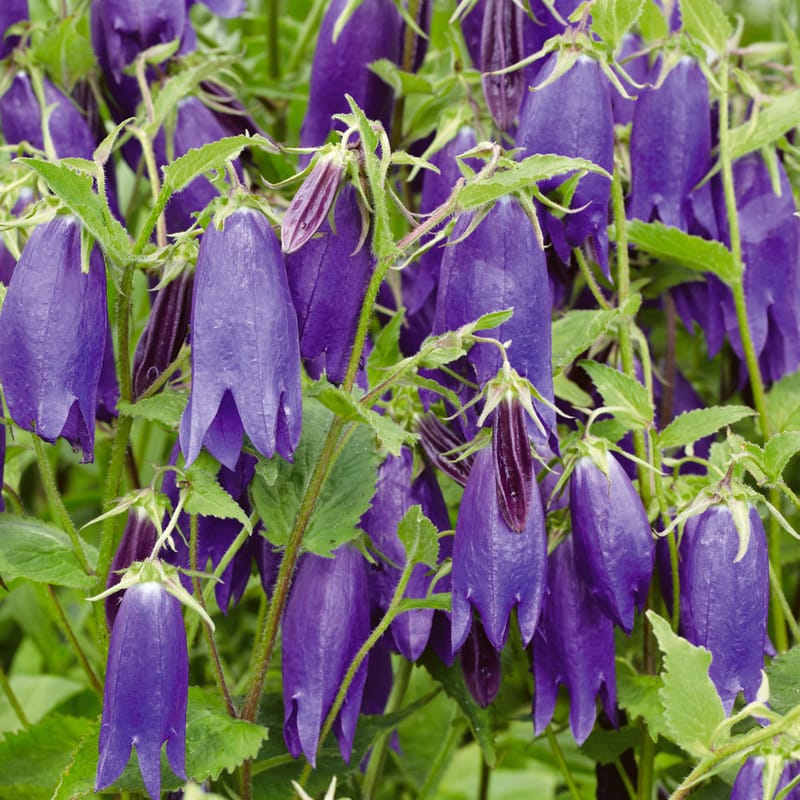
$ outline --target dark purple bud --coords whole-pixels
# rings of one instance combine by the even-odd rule
[[[534,709],[534,726],[537,736],[548,726],[554,713],[559,685],[563,685],[570,693],[570,725],[574,738],[579,745],[584,742],[594,727],[596,716],[596,696],[600,695],[607,716],[616,725],[615,647],[613,623],[598,607],[589,587],[580,575],[580,557],[574,537],[568,537],[550,554],[548,566],[548,589],[544,599],[541,620],[536,632],[533,649],[533,662],[535,678]]]
[[[222,230],[210,223],[201,240],[194,285],[191,331],[192,343],[192,385],[189,401],[181,422],[180,441],[188,466],[196,459],[203,444],[224,465],[233,470],[241,450],[243,433],[247,433],[256,451],[269,458],[277,451],[283,458],[290,459],[299,440],[301,423],[300,364],[296,317],[289,292],[283,259],[277,239],[264,215],[249,208],[239,208],[226,219]]]
[[[460,661],[466,685],[472,696],[479,705],[484,708],[491,704],[499,691],[502,676],[500,654],[493,646],[486,636],[480,621],[474,620],[468,636],[460,652]]]
[[[0,98],[0,125],[4,137],[8,143],[14,145],[26,142],[40,150],[44,150],[44,142],[42,110],[27,73],[20,72],[15,77],[7,91]],[[76,157],[91,159],[95,148],[95,142],[88,123],[69,98],[65,95],[48,80],[43,78],[45,106],[53,106],[49,119],[49,131],[57,157]]]
[[[324,371],[331,382],[339,384],[343,380],[351,353],[361,308],[374,264],[374,259],[365,245],[360,248],[362,223],[355,190],[351,185],[344,185],[337,200],[334,214],[335,232],[326,221],[320,228],[320,236],[307,242],[300,250],[287,256],[286,267],[292,299],[296,310],[300,337],[300,352],[304,360],[317,362],[309,367],[316,378]]]
[[[466,443],[454,433],[452,429],[443,423],[432,413],[428,413],[417,419],[417,431],[420,436],[420,443],[429,461],[464,487],[466,483],[474,460],[474,454],[467,455],[462,460],[458,454],[450,451],[462,448]]]
[[[344,93],[350,94],[369,119],[379,120],[388,132],[393,104],[393,92],[367,65],[383,58],[399,64],[401,18],[392,0],[364,0],[352,15],[334,43],[333,38],[335,23],[347,5],[346,0],[337,0],[329,3],[320,28],[312,66],[308,106],[301,130],[300,143],[302,147],[315,147],[323,144],[332,128],[341,126],[332,119],[333,115],[351,112]]]
[[[326,219],[340,186],[344,170],[344,158],[339,150],[320,156],[294,196],[285,213],[281,230],[282,251],[288,255],[301,248],[320,228]]]
[[[185,779],[186,714],[188,691],[188,658],[186,638],[180,604],[160,583],[151,581],[134,585],[125,592],[111,636],[106,674],[95,791],[105,789],[117,780],[128,762],[134,744],[145,787],[152,798],[160,798],[162,745],[166,742],[167,759],[174,773]]]
[[[534,478],[533,463],[527,427],[525,411],[517,398],[505,397],[496,408],[492,428],[492,453],[494,465],[498,504],[505,520],[512,530],[519,532],[525,529],[532,499]]]
[[[529,93],[523,103],[516,144],[524,149],[522,156],[551,153],[567,157],[588,159],[610,173],[613,169],[614,134],[609,83],[596,60],[583,56],[567,72],[545,87]],[[608,276],[608,245],[607,228],[611,181],[603,175],[590,173],[579,179],[570,207],[581,210],[558,219],[548,212],[546,225],[555,249],[563,263],[571,263],[571,250],[588,242],[599,265]],[[543,79],[551,74],[557,63],[557,54],[553,53],[542,66],[540,73]],[[540,183],[541,190],[549,192],[564,181],[563,177]]]
[[[33,431],[45,441],[54,442],[61,435],[74,447],[81,447],[84,462],[92,461],[98,385],[103,358],[108,320],[105,268],[99,249],[94,247],[90,256],[88,275],[81,271],[80,222],[74,217],[59,216],[35,229],[24,249],[14,272],[0,315],[0,376],[11,418],[22,428]]]
[[[129,514],[123,535],[112,562],[106,586],[107,590],[120,583],[121,576],[119,572],[126,569],[135,562],[143,561],[151,555],[157,539],[157,532],[155,526],[146,513],[138,509],[134,508]],[[125,591],[123,590],[107,596],[104,600],[106,618],[109,630],[113,628]]]
[[[481,58],[481,34],[483,26],[486,4],[486,0],[478,0],[470,11],[461,20],[461,27],[465,42],[473,65],[477,68],[480,66]]]
[[[495,123],[501,131],[507,130],[514,122],[518,114],[526,88],[523,70],[518,70],[500,75],[487,74],[510,66],[521,60],[524,54],[523,31],[523,10],[512,0],[486,0],[481,36],[480,68],[482,73],[482,86],[487,105]]]
[[[751,506],[744,509],[742,523],[750,526],[748,548],[739,560],[740,538],[731,508],[726,505],[716,505],[687,521],[680,546],[680,588],[681,632],[690,643],[707,649],[713,654],[709,674],[721,698],[726,714],[730,712],[737,694],[742,689],[748,702],[755,699],[761,683],[769,598],[769,570],[765,532],[757,511]]]
[[[629,216],[647,221],[654,219],[687,232],[698,224],[709,235],[716,235],[716,221],[708,182],[695,191],[696,186],[711,168],[711,117],[707,82],[698,64],[687,57],[681,60],[658,89],[651,87],[640,91],[636,100],[630,144],[631,174],[632,181],[629,208]]]
[[[29,19],[28,0],[5,0],[0,7],[0,59],[5,59],[19,42],[19,37],[15,36],[5,36],[6,32],[13,24]]]
[[[113,348],[113,340],[110,322],[107,327],[103,357],[98,384],[96,417],[99,422],[111,423],[118,415],[117,407],[119,399],[119,386],[116,371],[116,366]]]
[[[634,604],[641,610],[645,604],[653,567],[655,546],[650,524],[641,500],[627,475],[613,454],[608,454],[605,474],[588,455],[579,459],[570,478],[570,510],[575,552],[580,572],[603,612],[629,634],[633,627]]]
[[[282,664],[285,717],[284,736],[289,751],[295,758],[303,753],[311,765],[315,766],[320,730],[332,706],[342,680],[353,658],[366,640],[370,631],[368,590],[365,563],[360,552],[346,544],[328,558],[306,553],[302,558],[285,609],[282,632]],[[349,760],[367,672],[367,663],[363,662],[351,684],[346,701],[333,727],[343,758]]]
[[[377,485],[371,508],[362,516],[360,526],[369,536],[377,550],[392,563],[380,559],[377,568],[370,573],[377,591],[377,602],[383,612],[388,608],[395,591],[402,569],[406,562],[405,551],[397,533],[399,523],[411,506],[419,504],[423,511],[440,530],[448,530],[450,526],[445,503],[435,478],[431,471],[427,469],[412,481],[413,459],[411,451],[404,447],[399,456],[388,456],[379,469]],[[410,661],[417,660],[427,645],[433,613],[430,609],[416,609],[400,615],[392,622],[391,631],[398,650]],[[431,581],[429,566],[418,564],[413,568],[405,596],[409,598],[423,598],[427,596]]]
[[[189,328],[193,282],[193,276],[187,273],[183,273],[158,291],[155,296],[149,317],[135,350],[133,361],[132,387],[134,400],[139,398],[176,358],[186,340]]]
[[[472,609],[478,609],[487,637],[498,652],[504,646],[508,633],[509,616],[515,605],[522,640],[526,645],[532,638],[539,615],[546,574],[546,537],[544,517],[537,491],[533,493],[526,529],[518,533],[511,530],[503,518],[498,502],[491,452],[485,447],[477,455],[465,489],[458,516],[453,553],[452,588],[452,643],[454,652],[460,649],[467,637],[472,621]]]
[[[780,161],[775,161],[781,194],[776,194],[773,188],[769,169],[759,153],[753,153],[736,161],[733,168],[741,238],[742,257],[745,264],[744,287],[750,333],[766,381],[774,381],[796,370],[800,362],[800,223],[795,214],[797,209],[788,177]],[[722,337],[726,332],[736,354],[744,361],[744,353],[732,293],[715,279],[709,286],[709,327],[707,331],[710,353],[715,353],[722,344]],[[723,241],[728,242],[727,215],[721,197],[718,212]]]

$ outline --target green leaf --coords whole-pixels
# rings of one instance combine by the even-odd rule
[[[467,688],[459,659],[455,659],[452,665],[448,668],[429,648],[418,661],[442,687],[449,697],[456,702],[467,719],[472,733],[482,752],[487,765],[492,768],[497,760],[494,727],[490,709],[481,708],[474,699]]]
[[[67,700],[85,689],[85,684],[57,675],[38,675],[18,674],[10,677],[9,682],[13,691],[30,723],[37,723],[49,712]],[[4,694],[0,694],[0,733],[14,732],[22,729],[22,724]]]
[[[603,399],[604,405],[616,408],[614,415],[618,420],[633,428],[642,428],[651,423],[653,416],[653,408],[644,386],[629,376],[609,366],[588,360],[583,360],[578,363],[589,375]]]
[[[729,249],[720,242],[705,240],[698,236],[690,235],[676,228],[667,226],[658,221],[646,223],[639,220],[630,220],[628,224],[629,239],[635,246],[655,257],[670,263],[676,263],[696,271],[713,273],[730,287],[741,278],[741,271],[737,266]]]
[[[617,730],[606,730],[596,725],[588,738],[580,748],[581,752],[593,760],[601,764],[607,764],[612,763],[617,759],[627,750],[635,747],[642,741],[642,731],[639,726],[627,725]]]
[[[311,515],[303,541],[303,549],[322,555],[328,555],[339,546],[355,538],[360,532],[357,527],[361,517],[369,507],[375,488],[379,460],[372,433],[364,426],[357,426],[341,448],[335,461],[331,466]],[[288,540],[299,508],[333,419],[333,414],[314,398],[304,398],[302,436],[292,464],[277,458],[277,476],[274,485],[268,485],[258,474],[252,486],[254,504],[266,527],[266,537],[275,545],[284,546]]]
[[[76,82],[89,76],[96,62],[93,49],[90,41],[79,28],[82,15],[70,15],[56,24],[51,23],[29,52],[33,63],[43,66],[46,72],[55,77],[57,82],[65,87],[73,87]]]
[[[639,27],[646,43],[650,43],[665,38],[669,35],[669,27],[664,10],[653,0],[646,0],[639,21]]]
[[[719,55],[724,55],[727,46],[727,42],[733,32],[731,24],[721,7],[715,0],[680,0],[680,7],[683,29],[693,37],[713,50]]]
[[[9,513],[0,513],[0,574],[6,581],[18,578],[25,578],[33,581],[90,591],[95,580],[84,572],[67,535],[54,526],[36,519],[22,517]],[[92,558],[91,549],[84,543],[84,552]]]
[[[272,152],[276,152],[275,145],[268,139],[260,135],[241,135],[226,137],[190,150],[163,168],[163,179],[162,193],[172,194],[183,189],[197,177],[222,166],[226,161],[237,157],[245,147],[257,147]]]
[[[602,335],[606,333],[613,327],[613,323],[619,316],[616,310],[607,311],[603,310],[571,310],[555,321],[552,327],[552,360],[554,372],[561,371],[572,363],[576,357],[586,350]]]
[[[788,431],[773,435],[764,447],[764,454],[763,465],[769,479],[773,482],[779,480],[786,466],[793,456],[800,451],[800,431]]]
[[[732,158],[737,159],[746,154],[772,144],[785,134],[800,124],[800,89],[770,98],[770,102],[759,108],[750,120],[731,130],[730,139]]]
[[[91,720],[51,714],[38,724],[25,731],[7,735],[0,743],[0,797],[49,800],[60,777],[70,762],[71,753],[94,724]],[[97,751],[95,748],[92,778],[92,788],[97,764]]]
[[[644,0],[595,0],[592,6],[592,29],[608,46],[610,52],[616,53],[626,32],[636,22],[643,10]]]
[[[184,410],[188,400],[188,395],[184,392],[164,391],[151,397],[132,403],[120,401],[119,406],[119,413],[124,416],[144,419],[150,422],[158,422],[173,430],[178,427]]]
[[[770,421],[776,432],[791,431],[800,431],[800,370],[782,378],[772,386],[766,397],[767,410]]]
[[[439,548],[438,541],[438,531],[435,525],[425,516],[420,505],[413,505],[405,514],[398,525],[398,536],[405,550],[407,564],[416,564],[421,563],[434,568],[438,565]]]
[[[713,735],[718,726],[725,718],[725,713],[719,696],[708,674],[712,656],[706,649],[694,646],[671,631],[668,621],[649,610],[647,615],[664,656],[663,686],[659,693],[664,707],[664,718],[669,738],[697,759],[709,755]]]
[[[744,406],[714,406],[709,408],[692,410],[681,414],[662,430],[658,437],[658,445],[660,449],[666,449],[688,445],[744,418],[756,414],[753,410]]]
[[[250,519],[239,504],[217,481],[216,477],[219,467],[215,460],[205,454],[201,455],[186,472],[187,485],[180,490],[186,496],[185,509],[187,513],[226,519],[231,518],[238,520],[251,533],[252,525]]]
[[[16,160],[25,164],[43,178],[50,188],[75,215],[79,217],[86,228],[101,246],[106,257],[118,268],[125,264],[131,257],[132,249],[127,233],[121,224],[111,213],[107,203],[94,190],[92,177],[88,174],[76,172],[60,161],[50,162],[33,158],[20,158]]]
[[[218,693],[197,687],[190,687],[187,714],[187,775],[200,781],[210,778],[215,781],[223,771],[232,772],[244,761],[256,757],[263,743],[268,738],[268,730],[263,726],[230,717]]]
[[[796,645],[786,652],[779,654],[765,670],[769,680],[770,692],[769,704],[776,713],[785,714],[800,704],[800,645]]]
[[[403,444],[407,442],[411,443],[417,439],[417,434],[407,430],[387,416],[382,415],[371,409],[363,407],[353,395],[345,391],[340,387],[321,381],[314,384],[310,394],[343,419],[363,423],[371,429],[381,446],[394,456],[399,455]]]
[[[375,338],[373,347],[367,359],[366,369],[369,387],[373,388],[388,377],[388,370],[401,360],[402,356],[399,347],[399,336],[405,316],[402,307],[380,331]]]
[[[457,197],[457,202],[462,209],[467,210],[484,205],[512,192],[519,191],[530,192],[531,184],[560,175],[566,175],[577,170],[599,173],[611,178],[605,170],[591,162],[584,159],[567,157],[550,154],[541,154],[531,156],[511,165],[508,169],[499,170],[489,177],[467,185],[462,188]]]
[[[381,78],[387,84],[391,86],[397,96],[405,96],[411,94],[430,94],[434,91],[431,82],[422,76],[415,73],[405,72],[393,62],[388,59],[380,59],[369,64],[369,69]]]
[[[663,687],[663,682],[660,676],[637,673],[632,666],[617,658],[617,696],[620,707],[625,710],[631,719],[639,718],[646,724],[651,737],[655,740],[660,736],[668,736],[668,731],[664,715],[664,707],[659,693]]]

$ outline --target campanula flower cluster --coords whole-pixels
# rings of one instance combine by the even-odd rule
[[[800,260],[797,37],[772,52],[745,49],[716,1],[578,4],[577,0],[315,3],[289,10],[254,0],[101,0],[61,3],[57,28],[24,0],[0,2],[0,206],[0,478],[0,587],[11,595],[33,581],[77,659],[64,739],[74,734],[54,797],[101,793],[284,797],[293,777],[320,793],[337,775],[364,798],[433,796],[454,753],[478,753],[482,794],[525,722],[525,751],[553,753],[532,798],[564,781],[574,797],[682,797],[707,779],[710,797],[754,798],[799,793],[796,696],[797,556],[789,537],[798,523]],[[28,664],[65,665],[27,651],[59,639],[51,625],[40,637],[26,617],[1,684],[21,729],[0,730],[0,795],[5,791],[3,757],[40,730],[40,706],[16,695]],[[425,759],[409,743],[409,735],[431,739]],[[405,750],[434,766],[405,768]],[[30,550],[14,543],[31,530]]]

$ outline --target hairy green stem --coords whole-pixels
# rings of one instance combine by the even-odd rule
[[[743,262],[741,238],[734,182],[730,138],[729,101],[729,64],[726,56],[720,62],[720,82],[722,90],[719,106],[719,141],[721,173],[730,238],[730,249],[740,276],[731,287],[733,295],[739,332],[755,407],[758,414],[762,437],[766,442],[772,433],[766,401],[766,394],[749,324],[744,286],[744,277],[746,266]],[[778,593],[773,590],[771,594],[770,609],[773,628],[773,640],[776,648],[780,653],[788,649],[787,623]],[[782,586],[782,568],[780,548],[781,530],[777,520],[771,518],[769,523],[768,546],[770,564],[774,570],[777,585]],[[779,507],[780,497],[776,489],[770,489],[769,500],[775,507]]]
[[[227,711],[231,717],[236,717],[236,711],[225,679],[219,654],[211,627],[204,618],[202,624],[210,654],[215,678]],[[195,513],[190,518],[190,568],[195,574],[198,570],[198,517]],[[195,596],[204,612],[208,613],[199,577],[195,575],[192,580]]]
[[[62,499],[61,494],[58,488],[49,458],[42,441],[35,433],[32,437],[39,471],[48,501],[54,509],[61,527],[70,539],[74,553],[85,573],[91,576],[95,574],[86,557],[81,540]]]
[[[573,248],[573,254],[586,283],[593,297],[602,310],[610,310],[610,306],[603,294],[599,285],[592,274],[591,270],[583,253],[580,248]]]
[[[548,725],[545,730],[546,737],[552,750],[557,764],[562,773],[570,793],[574,800],[581,800],[581,795],[562,750],[552,729],[551,725]]]
[[[89,662],[87,657],[76,636],[53,587],[49,584],[45,586],[46,593],[61,625],[76,654],[93,690],[102,698],[103,692],[103,688]],[[97,604],[102,607],[102,603]]]
[[[3,692],[22,726],[26,730],[30,728],[30,724],[24,711],[10,684],[10,683],[0,663],[0,688]]]
[[[386,759],[391,741],[391,730],[380,735],[372,748],[372,753],[364,776],[364,780],[361,788],[362,800],[374,800]],[[412,663],[403,658],[400,663],[394,676],[392,690],[384,713],[389,714],[396,711],[401,707],[410,679],[412,667]]]

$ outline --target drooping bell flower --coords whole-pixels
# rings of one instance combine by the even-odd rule
[[[472,626],[465,642],[460,651],[460,662],[468,690],[477,703],[484,708],[491,704],[499,691],[502,676],[500,654],[493,646],[487,637],[479,620],[473,620]]]
[[[193,285],[193,275],[183,273],[155,293],[150,315],[136,347],[133,359],[132,390],[134,400],[139,398],[177,357],[187,337],[191,313],[191,300]]]
[[[573,537],[568,537],[555,548],[548,559],[548,586],[543,603],[542,614],[533,644],[533,666],[535,678],[534,709],[534,726],[537,736],[545,729],[553,717],[559,685],[563,685],[570,694],[570,727],[576,741],[580,746],[592,732],[596,717],[596,699],[599,694],[607,716],[616,725],[615,647],[613,623],[599,608],[589,587],[580,574],[580,557]]]
[[[81,271],[80,221],[72,216],[58,216],[34,229],[16,267],[0,314],[0,376],[10,414],[15,423],[51,443],[62,435],[74,447],[81,447],[84,462],[92,461],[98,385],[103,358],[108,320],[105,267],[99,249],[95,246],[90,254],[88,275]]]
[[[726,713],[730,712],[737,694],[742,689],[748,702],[754,700],[760,686],[765,646],[769,596],[769,571],[766,537],[760,517],[753,506],[740,506],[743,525],[749,524],[749,543],[740,559],[740,537],[731,508],[727,505],[715,505],[687,521],[680,546],[680,623],[682,635],[692,644],[707,648],[713,656],[708,674],[716,687]]]
[[[752,756],[747,758],[739,770],[731,791],[730,800],[765,800],[776,796],[780,789],[785,789],[788,785],[797,775],[800,770],[800,765],[795,761],[787,762],[780,756],[776,754],[769,756]],[[800,796],[800,788],[795,787],[787,794],[783,795],[784,800],[798,800]],[[765,784],[768,780],[771,784],[769,794],[765,790]]]
[[[388,132],[393,104],[393,92],[367,65],[380,59],[387,59],[398,64],[400,56],[400,35],[402,20],[392,0],[366,0],[360,4],[345,25],[335,42],[333,38],[335,24],[347,4],[346,0],[336,0],[329,3],[321,24],[314,55],[310,80],[308,108],[300,132],[301,147],[315,147],[324,143],[330,131],[341,124],[332,119],[333,115],[351,112],[344,94],[350,94],[369,119],[379,120]]]
[[[452,590],[452,648],[455,653],[465,643],[471,625],[473,608],[478,610],[487,638],[496,650],[501,650],[507,640],[510,611],[517,605],[517,618],[523,642],[527,644],[532,638],[539,615],[546,574],[546,538],[544,516],[537,492],[532,492],[532,501],[525,530],[514,532],[506,522],[499,507],[491,451],[485,447],[476,456],[464,493],[458,516],[453,549]]]
[[[295,758],[303,753],[311,765],[315,766],[321,727],[332,706],[348,666],[370,633],[369,602],[365,561],[358,551],[348,544],[336,550],[330,559],[308,553],[302,557],[287,603],[282,625],[282,661],[284,708],[284,738],[289,751]],[[349,760],[367,672],[367,660],[358,670],[348,692],[347,698],[333,727],[343,759]]]
[[[473,232],[464,241],[458,241],[466,231],[472,218],[469,214],[459,217],[450,239],[454,244],[446,248],[442,261],[433,332],[439,334],[456,329],[484,314],[514,307],[512,318],[491,330],[490,335],[500,341],[511,341],[507,359],[520,375],[532,383],[542,396],[552,402],[553,396],[551,357],[551,303],[545,256],[538,245],[532,224],[515,198],[506,196],[499,199]],[[502,367],[503,358],[499,348],[480,342],[471,348],[465,359],[473,371],[471,378],[481,386],[495,377]],[[547,430],[555,431],[555,414],[549,406],[534,401],[535,410]]]
[[[119,572],[125,569],[135,562],[144,560],[150,556],[156,543],[157,535],[156,527],[147,514],[141,509],[135,507],[129,512],[122,538],[113,558],[106,585],[107,590],[119,584],[121,576]],[[107,596],[104,601],[106,619],[109,630],[113,628],[124,594],[123,590]]]
[[[405,307],[406,314],[400,334],[400,345],[403,353],[410,356],[417,352],[422,341],[431,333],[441,262],[446,249],[441,245],[427,250],[416,260],[404,268],[401,273],[403,303]],[[439,171],[426,170],[423,179],[419,210],[420,215],[428,215],[445,203],[456,183],[462,176],[456,156],[472,149],[477,145],[474,130],[464,126],[443,148],[431,156],[430,161]],[[466,163],[474,169],[481,166],[476,159],[467,159]]]
[[[5,0],[0,8],[0,59],[6,58],[17,45],[19,42],[19,37],[15,36],[6,36],[7,30],[14,24],[28,19],[29,15],[28,0]]]
[[[39,150],[44,150],[44,142],[42,109],[31,84],[30,75],[20,71],[0,99],[0,126],[6,142],[13,145],[26,142]],[[56,155],[60,157],[76,157],[91,159],[95,148],[95,141],[87,121],[69,99],[47,79],[42,78],[45,106],[52,106],[48,122],[50,135]]]
[[[580,573],[604,613],[628,634],[633,628],[634,606],[643,609],[653,569],[655,546],[650,525],[643,504],[629,478],[613,454],[607,454],[602,470],[588,454],[579,459],[570,477],[570,511],[575,553]]]
[[[609,83],[596,60],[582,55],[569,70],[555,81],[528,94],[523,103],[515,145],[525,148],[521,156],[553,153],[558,155],[589,160],[611,173],[613,169],[614,131]],[[608,245],[607,228],[611,181],[607,176],[589,172],[578,181],[570,206],[578,210],[558,219],[548,212],[546,217],[548,233],[558,256],[565,264],[570,262],[572,249],[588,243],[598,264],[608,275]],[[552,54],[539,71],[542,79],[548,77],[556,66],[557,54]],[[563,177],[540,182],[539,189],[549,193],[563,182]]]
[[[369,536],[377,550],[390,561],[379,560],[376,568],[369,574],[376,589],[378,606],[385,612],[390,603],[406,560],[405,552],[397,532],[399,523],[411,506],[419,503],[424,514],[441,530],[447,530],[450,526],[444,499],[432,471],[428,468],[412,481],[413,457],[409,448],[403,448],[399,456],[388,456],[379,469],[376,490],[371,507],[362,517],[360,526]],[[398,649],[405,658],[413,662],[420,657],[428,641],[433,613],[432,609],[413,609],[395,618],[391,625],[392,636]],[[423,598],[427,596],[431,581],[430,568],[423,564],[417,564],[413,568],[405,596],[409,598]]]
[[[524,57],[523,25],[524,11],[512,0],[486,0],[481,35],[480,67],[482,74],[482,86],[487,105],[495,123],[501,131],[507,130],[514,122],[518,114],[526,88],[523,71],[517,70],[499,75],[487,74],[512,66]]]
[[[345,185],[337,198],[334,214],[334,229],[325,221],[320,228],[320,235],[286,257],[286,268],[292,300],[296,311],[300,338],[300,352],[314,378],[324,371],[331,382],[340,384],[344,378],[352,350],[360,312],[374,264],[374,260],[367,246],[360,246],[362,221],[354,187]]]
[[[165,741],[168,762],[174,773],[185,779],[186,714],[188,691],[188,652],[180,602],[157,581],[146,581],[128,588],[121,603],[111,636],[105,682],[102,719],[99,742],[100,755],[96,775],[95,792],[107,788],[121,775],[135,746],[140,770],[146,789],[152,798],[159,798],[161,785],[161,750]]]
[[[732,166],[738,211],[743,261],[745,265],[744,284],[749,329],[755,351],[759,358],[762,374],[767,381],[774,381],[796,370],[800,362],[800,222],[795,215],[796,207],[790,182],[780,161],[776,162],[780,194],[775,193],[767,166],[759,153],[752,153],[736,161]],[[709,322],[706,331],[711,356],[718,351],[726,333],[739,359],[745,359],[732,293],[719,280],[710,280],[709,285]],[[729,242],[726,210],[720,197],[718,212],[723,241]]]
[[[646,221],[657,219],[667,225],[689,232],[712,236],[716,236],[716,221],[709,184],[695,188],[712,167],[711,149],[712,143],[709,92],[706,79],[697,63],[686,56],[671,71],[659,88],[650,87],[639,91],[635,105],[630,144],[631,174],[631,190],[629,202],[629,217]]]
[[[277,451],[283,458],[290,459],[299,440],[301,423],[300,362],[296,317],[289,292],[283,259],[277,239],[264,215],[242,206],[226,218],[220,230],[212,221],[202,236],[195,277],[191,326],[192,356],[192,384],[189,401],[181,422],[180,441],[187,465],[191,465],[204,445],[226,467],[233,470],[240,454],[244,432],[258,452],[269,458]]]

